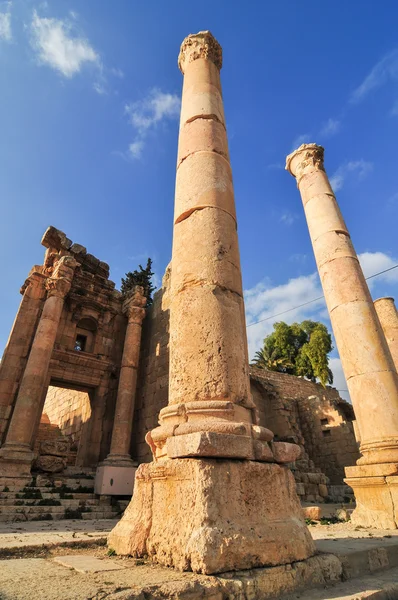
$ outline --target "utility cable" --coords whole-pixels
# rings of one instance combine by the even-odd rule
[[[309,301],[291,308],[287,309],[283,311],[255,322],[248,325],[247,324],[247,328],[272,319],[292,311],[310,304],[325,298],[324,295],[313,299]],[[398,263],[396,265],[365,278],[367,280],[368,280],[393,270],[394,269],[398,268]]]

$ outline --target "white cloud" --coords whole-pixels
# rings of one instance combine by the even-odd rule
[[[389,256],[382,252],[378,251],[376,252],[364,252],[359,254],[358,258],[365,276],[368,277],[385,270],[389,269],[397,264],[398,264],[398,259]],[[370,288],[375,283],[384,283],[393,284],[398,283],[398,268],[397,268],[381,275],[374,279],[367,280]]]
[[[52,18],[41,17],[34,10],[32,21],[30,26],[31,36],[31,44],[35,51],[41,63],[46,64],[59,72],[65,77],[70,78],[81,71],[82,67],[88,64],[94,65],[98,67],[101,65],[99,56],[87,39],[74,35],[73,26],[70,21]]]
[[[130,123],[134,129],[136,134],[136,140],[129,145],[128,158],[139,159],[142,155],[144,144],[144,140],[149,132],[157,127],[163,120],[170,120],[178,118],[180,111],[180,98],[175,94],[166,93],[156,88],[150,92],[148,96],[138,102],[130,103],[125,106],[125,111],[129,118]]]
[[[346,178],[356,173],[356,177],[360,180],[364,179],[373,169],[373,163],[361,159],[357,161],[350,161],[340,166],[330,178],[330,182],[332,187],[335,192],[343,188]]]
[[[175,118],[179,116],[180,106],[180,99],[176,94],[165,93],[158,89],[153,89],[147,97],[140,101],[126,105],[125,109],[133,126],[141,134],[158,123],[165,118]]]
[[[383,57],[373,68],[358,87],[354,91],[351,96],[350,101],[352,103],[357,103],[364,99],[370,92],[378,88],[392,80],[393,81],[398,80],[398,50],[397,48]]]
[[[299,306],[323,295],[317,272],[312,274],[291,279],[286,283],[273,287],[270,281],[265,280],[244,292],[247,324],[258,323],[247,328],[250,359],[262,345],[263,338],[272,331],[273,323],[281,320],[291,323],[309,318],[320,320],[320,311],[324,310],[325,304],[323,298],[305,306]],[[300,307],[279,316],[280,313],[297,306]],[[260,324],[256,321],[267,319]]]
[[[7,41],[11,41],[12,37],[11,22],[11,9],[12,3],[7,1],[6,5],[6,9],[4,12],[0,12],[0,39]]]
[[[335,119],[329,118],[323,125],[320,131],[319,135],[325,137],[330,137],[334,135],[340,130],[341,124],[339,120]]]
[[[281,215],[280,220],[281,222],[288,226],[290,226],[299,218],[298,215],[287,210]]]

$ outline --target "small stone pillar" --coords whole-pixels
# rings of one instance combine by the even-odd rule
[[[62,256],[57,262],[52,276],[45,280],[45,286],[47,290],[47,296],[29,355],[19,390],[14,410],[4,445],[0,450],[0,473],[5,476],[12,475],[24,476],[29,475],[32,460],[34,456],[32,449],[32,439],[42,406],[43,392],[46,383],[48,370],[66,294],[69,292],[75,268],[78,264],[72,256]]]
[[[123,311],[128,319],[121,364],[110,452],[104,462],[98,467],[95,482],[95,493],[110,495],[132,495],[134,480],[137,464],[131,459],[130,449],[134,412],[135,399],[140,350],[142,327],[142,322],[146,313],[145,308],[146,300],[142,286],[135,286],[131,294],[125,301],[123,305]]]
[[[273,432],[257,425],[257,416],[250,392],[249,369],[235,207],[220,81],[222,58],[221,47],[209,31],[187,36],[180,48],[179,66],[184,75],[177,168],[171,277],[169,405],[159,412],[160,426],[146,435],[154,456],[154,462],[140,465],[137,471],[133,498],[122,519],[109,536],[109,544],[118,554],[147,555],[162,564],[196,572],[211,573],[285,563],[305,559],[314,553],[314,546],[303,518],[290,469],[275,463],[293,462],[300,455],[300,448],[293,444],[272,442]]]
[[[360,433],[360,450],[363,455],[357,462],[358,467],[346,467],[347,482],[354,490],[358,504],[352,518],[357,524],[384,527],[397,527],[398,516],[394,510],[391,498],[393,482],[389,476],[398,473],[398,376],[359,262],[324,168],[324,148],[315,144],[304,144],[287,157],[286,169],[295,177],[301,194],[308,226],[320,277],[335,337]]]
[[[386,298],[381,298],[374,301],[374,305],[383,330],[395,365],[398,372],[398,313],[394,302],[394,298],[390,297],[384,297]]]

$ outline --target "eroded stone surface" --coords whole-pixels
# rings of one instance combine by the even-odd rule
[[[140,466],[137,472],[134,496],[122,519],[109,536],[108,544],[119,554],[138,556],[147,555],[160,564],[203,573],[212,573],[286,563],[307,558],[314,553],[314,545],[305,523],[297,496],[293,477],[288,469],[275,464],[241,461],[190,459],[163,460]]]

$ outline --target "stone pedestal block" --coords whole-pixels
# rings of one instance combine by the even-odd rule
[[[356,502],[356,508],[351,516],[351,521],[356,525],[386,529],[398,529],[398,464],[391,463],[389,464],[365,465],[350,467],[345,468],[348,477],[344,480],[354,491]]]
[[[300,505],[295,489],[295,481],[289,469],[278,465],[251,461],[208,459],[165,459],[149,464],[142,464],[137,471],[134,496],[122,519],[110,534],[107,544],[119,554],[138,557],[147,555],[158,563],[180,569],[209,574],[235,570],[283,564],[305,559],[313,555],[315,551],[314,543],[305,524]]]
[[[98,467],[96,473],[94,490],[95,494],[104,495],[117,495],[121,496],[133,494],[135,476],[137,468],[134,466],[115,466],[103,464]]]

